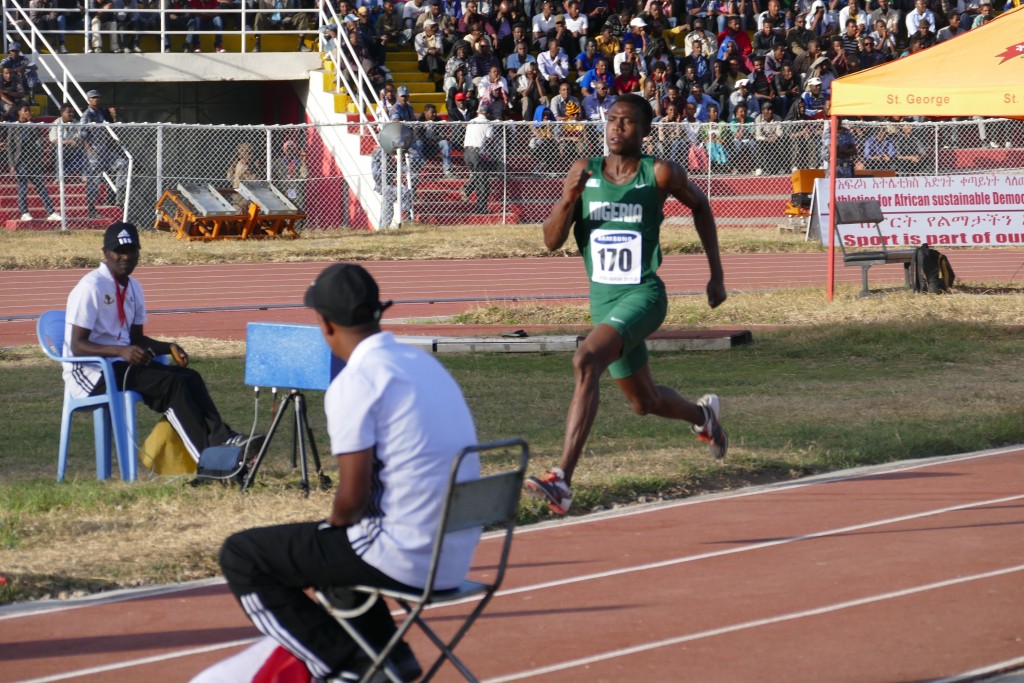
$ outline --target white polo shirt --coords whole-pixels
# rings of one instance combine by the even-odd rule
[[[438,361],[417,348],[398,343],[390,332],[380,332],[362,341],[327,390],[324,401],[332,454],[347,454],[375,447],[370,501],[364,518],[347,530],[353,548],[362,559],[397,581],[416,587],[424,585],[451,464],[458,451],[477,442],[473,418],[456,381]],[[458,586],[468,572],[481,530],[477,528],[455,532],[447,536],[435,586],[441,590]],[[478,455],[465,458],[458,479],[467,480],[480,477]]]
[[[130,330],[133,325],[143,325],[146,321],[145,305],[141,285],[133,277],[129,277],[128,285],[123,289],[117,283],[104,262],[97,269],[85,275],[69,294],[67,304],[63,356],[73,356],[70,345],[73,324],[91,330],[89,341],[97,344],[123,346],[130,345]],[[77,398],[88,396],[102,376],[101,370],[93,364],[63,363],[63,377],[72,395]],[[123,305],[118,303],[120,289],[123,297]]]

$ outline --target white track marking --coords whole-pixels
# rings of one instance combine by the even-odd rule
[[[1012,567],[936,582],[819,607],[736,624],[700,632],[652,642],[628,648],[608,651],[600,654],[494,678],[486,679],[485,683],[504,683],[521,680],[617,658],[702,639],[824,614],[944,588],[969,582],[988,579],[1023,571],[1024,565],[1017,565]],[[953,678],[944,680],[955,681],[963,679]]]
[[[682,564],[773,547],[796,542],[840,535],[866,529],[884,526],[964,510],[1020,500],[1024,499],[1024,494],[968,503],[870,522],[752,544],[739,546],[734,548],[678,557],[651,563],[630,566],[584,575],[498,591],[497,596],[507,596],[606,578]],[[444,606],[476,601],[475,597],[466,600],[448,603]]]
[[[688,506],[715,502],[725,499],[741,498],[808,487],[839,483],[959,462],[988,457],[994,457],[1021,451],[1021,445],[996,449],[945,456],[856,468],[806,477],[797,480],[747,487],[740,490],[705,494],[676,501],[661,502],[632,506],[610,511],[596,513],[583,517],[544,522],[516,529],[516,535],[542,531],[553,526],[572,526],[600,522],[612,517],[626,517]]]
[[[262,637],[261,636],[184,650],[126,661],[115,664],[106,665],[89,668],[42,677],[18,681],[14,683],[47,683],[75,678],[165,661],[172,659],[211,652],[254,643]]]
[[[976,680],[980,676],[999,673],[1004,671],[1008,672],[1018,668],[1024,665],[1024,655],[1013,659],[988,665],[949,677],[931,681],[928,683],[959,683]],[[999,683],[995,681],[992,683]]]

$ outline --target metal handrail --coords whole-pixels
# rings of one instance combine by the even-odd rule
[[[139,35],[152,35],[160,37],[160,53],[166,53],[165,44],[170,36],[229,34],[241,36],[243,47],[248,36],[257,36],[263,34],[249,27],[249,18],[256,14],[266,14],[268,11],[248,8],[244,4],[239,8],[194,9],[188,8],[180,13],[199,15],[239,15],[241,28],[236,31],[224,29],[167,30],[167,15],[173,12],[168,8],[124,8],[103,11],[130,14],[155,14],[159,16],[159,30],[131,30]],[[80,15],[84,18],[82,28],[71,30],[65,29],[62,33],[83,36],[87,52],[93,35],[119,35],[125,31],[101,29],[94,32],[91,19],[97,10],[87,7],[83,10],[64,8],[46,8],[45,13]],[[273,28],[272,33],[284,35],[299,35],[310,34],[317,30],[315,26],[316,17],[320,17],[320,11],[316,9],[281,9],[272,11],[283,15],[312,14],[310,27],[306,30]],[[6,6],[11,6],[21,10],[18,0],[2,0],[4,9],[3,26],[6,33],[8,24],[16,23],[7,21]],[[37,46],[33,38],[24,41],[36,52]],[[33,25],[26,15],[26,23]],[[38,31],[32,31],[33,37]]]
[[[332,4],[326,1],[321,7],[321,25],[332,23],[336,26],[339,40],[335,41],[335,48],[332,55],[335,59],[335,86],[338,91],[343,86],[355,100],[357,104],[360,122],[374,121],[376,117],[371,118],[366,114],[367,105],[373,105],[374,112],[382,111],[382,105],[378,95],[373,86],[345,32]],[[378,132],[375,127],[370,127],[369,130],[374,141],[378,142]],[[322,28],[319,37],[323,41]],[[350,80],[354,74],[355,82]],[[369,91],[369,98],[365,95]]]

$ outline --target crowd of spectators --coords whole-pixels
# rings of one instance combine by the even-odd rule
[[[601,121],[617,96],[636,92],[650,101],[659,122],[681,125],[659,127],[648,148],[699,169],[717,165],[737,172],[774,173],[821,164],[818,140],[801,140],[780,123],[827,118],[833,79],[897,59],[974,29],[992,18],[994,9],[988,0],[796,0],[789,5],[778,0],[529,0],[410,0],[404,3],[339,0],[345,34],[380,88],[382,105],[376,116],[384,120],[417,121],[403,89],[389,80],[388,53],[397,46],[413,44],[421,71],[444,93],[450,120],[469,120],[482,113],[489,119],[565,122],[554,134],[538,130],[531,144],[542,160],[557,145],[552,136],[580,139],[575,151],[588,152],[586,128],[572,122]],[[857,160],[860,167],[886,162],[876,157]],[[981,136],[983,143],[997,146],[1005,143]],[[888,130],[900,127],[900,119],[893,119]],[[886,150],[901,138],[892,135]]]
[[[324,44],[330,52],[343,32],[382,103],[376,114],[379,120],[417,121],[439,118],[436,110],[416,116],[406,85],[394,83],[388,65],[389,53],[411,45],[426,80],[444,95],[448,120],[516,120],[561,122],[559,150],[567,139],[579,138],[578,151],[588,151],[585,121],[601,121],[618,95],[637,92],[650,101],[659,122],[682,124],[652,135],[651,149],[689,163],[694,169],[705,163],[758,174],[818,163],[778,123],[826,118],[833,79],[909,55],[984,24],[994,16],[990,0],[605,0],[330,0],[342,25],[323,28]],[[196,30],[221,31],[241,15],[214,12],[248,2],[259,51],[261,31],[285,29],[298,34],[299,50],[317,3],[305,0],[30,0],[32,22],[56,37],[60,52],[65,52],[64,32],[80,29],[87,15],[93,30],[90,50],[102,51],[104,36],[112,52],[139,52],[139,32],[158,28],[162,10],[166,29],[184,31],[183,50],[200,51]],[[34,70],[12,42],[10,56],[1,63],[0,99],[8,116],[33,89]],[[460,147],[461,140],[446,140],[446,152],[431,140],[418,139],[418,146],[443,158],[450,174],[451,147]],[[531,147],[551,149],[553,143],[538,125]],[[985,136],[982,125],[981,142],[995,146],[1009,142]],[[223,51],[220,34],[215,34],[214,50]]]

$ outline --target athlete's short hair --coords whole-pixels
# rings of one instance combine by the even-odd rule
[[[615,104],[624,103],[634,107],[646,121],[648,127],[652,125],[654,116],[653,108],[648,100],[636,94],[631,93],[616,98]]]

